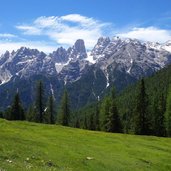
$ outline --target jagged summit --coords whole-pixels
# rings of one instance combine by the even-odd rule
[[[5,92],[2,96],[8,100],[4,100],[4,105],[9,104],[10,98],[8,94],[9,90],[14,91],[13,94],[16,91],[14,87],[16,87],[23,91],[23,97],[27,97],[31,100],[34,96],[31,92],[36,79],[42,79],[46,80],[46,90],[47,92],[51,90],[60,92],[63,87],[68,85],[70,90],[77,91],[76,98],[74,93],[74,99],[77,99],[78,105],[86,104],[86,100],[82,101],[81,99],[99,99],[108,87],[115,84],[116,88],[120,90],[144,76],[148,76],[171,63],[171,45],[170,41],[162,44],[153,42],[144,42],[134,39],[115,37],[111,38],[107,37],[100,37],[92,50],[87,53],[84,41],[80,39],[75,42],[75,44],[67,49],[60,47],[55,51],[48,55],[36,49],[32,49],[24,47],[10,53],[8,51],[0,57],[0,93]],[[80,89],[79,92],[76,90]]]

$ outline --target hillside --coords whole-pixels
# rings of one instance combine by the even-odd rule
[[[138,171],[143,170],[157,170],[164,171],[171,170],[171,138],[164,138],[118,134],[114,134],[89,131],[59,126],[55,126],[24,122],[11,122],[0,119],[0,141],[1,139],[0,148],[0,170],[14,171],[21,170],[49,170],[84,171],[104,171],[125,170],[123,171],[132,170]]]

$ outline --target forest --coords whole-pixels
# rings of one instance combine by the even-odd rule
[[[70,104],[71,100],[67,91],[67,86],[64,90],[61,100],[60,104],[56,104],[53,94],[51,93],[47,101],[46,99],[42,81],[37,81],[37,87],[35,91],[36,95],[35,101],[26,111],[24,108],[20,99],[20,94],[18,90],[14,97],[11,105],[5,110],[0,112],[0,117],[9,120],[26,120],[32,122],[44,123],[49,124],[61,124],[61,125],[79,128],[91,130],[119,133],[135,134],[142,135],[171,136],[171,85],[170,87],[171,79],[171,65],[161,70],[154,74],[154,75],[147,78],[142,78],[136,83],[128,87],[120,93],[116,92],[114,85],[111,85],[110,91],[101,99],[75,111]]]

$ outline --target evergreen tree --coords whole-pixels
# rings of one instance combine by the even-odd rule
[[[14,120],[25,120],[24,110],[20,101],[19,93],[16,93],[16,94],[13,101],[11,108],[11,118],[9,119]]]
[[[137,96],[135,110],[134,123],[135,121],[135,134],[146,135],[150,134],[150,125],[148,111],[148,97],[146,93],[144,79],[142,79],[140,83],[139,91]]]
[[[164,120],[165,106],[165,102],[163,94],[159,95],[158,94],[158,97],[156,97],[153,105],[154,111],[153,115],[154,117],[154,126],[153,131],[154,135],[159,136],[165,136],[165,131]]]
[[[93,118],[94,114],[91,114],[89,120],[89,130],[95,130],[96,128],[96,126],[94,120],[94,116]]]
[[[108,122],[109,112],[110,106],[111,104],[110,99],[107,95],[107,98],[106,96],[102,102],[100,110],[100,129],[103,131],[107,131]]]
[[[70,115],[70,111],[69,100],[67,91],[65,88],[64,93],[62,98],[61,107],[61,124],[65,126],[68,126],[69,125]]]
[[[55,119],[54,112],[55,114],[54,109],[54,99],[52,94],[51,94],[48,101],[47,114],[49,118],[49,123],[51,124],[55,124]]]
[[[111,104],[109,110],[109,114],[107,120],[107,132],[118,132],[118,133],[122,132],[122,128],[119,113],[118,115],[118,111],[115,100],[116,100],[115,97],[115,91],[113,86],[111,93]]]
[[[1,110],[0,113],[0,118],[4,118],[3,112]]]
[[[95,107],[95,130],[100,130],[100,126],[99,117],[99,108],[98,101]]]
[[[81,119],[77,118],[75,124],[75,128],[80,128],[80,120]]]
[[[31,122],[35,122],[36,120],[36,114],[35,116],[36,112],[36,109],[34,105],[31,105],[28,110],[26,116],[26,120]]]
[[[43,85],[42,81],[39,81],[37,85],[36,104],[35,103],[36,109],[36,121],[42,123],[43,121],[44,106],[44,92]]]
[[[166,106],[165,119],[165,124],[167,136],[171,137],[171,86],[170,84],[169,92],[168,93]]]
[[[85,114],[83,126],[84,129],[88,129],[87,118],[87,116]]]

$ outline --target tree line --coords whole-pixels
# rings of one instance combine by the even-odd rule
[[[0,117],[10,120],[25,120],[29,121],[42,123],[53,124],[58,123],[65,126],[69,126],[73,127],[100,131],[120,133],[132,133],[140,135],[171,136],[171,87],[170,87],[166,97],[161,92],[159,96],[149,97],[147,92],[144,78],[139,83],[139,85],[133,100],[129,98],[128,100],[133,101],[131,109],[124,113],[120,113],[119,106],[119,99],[116,95],[114,86],[111,90],[110,94],[106,96],[100,101],[98,101],[89,106],[77,111],[71,111],[70,105],[70,101],[67,90],[65,88],[64,90],[59,109],[57,115],[55,101],[52,92],[50,94],[46,103],[45,101],[43,84],[40,80],[37,85],[35,102],[30,107],[27,112],[23,109],[22,103],[20,99],[19,92],[17,92],[10,107],[8,107],[5,111],[0,113]],[[122,106],[123,109],[126,106]]]
[[[59,115],[57,119],[56,110],[54,97],[51,91],[47,103],[45,99],[45,94],[42,81],[39,81],[37,84],[36,92],[36,96],[34,104],[29,107],[28,111],[25,111],[22,104],[20,98],[18,90],[14,97],[12,104],[3,112],[0,113],[0,117],[3,118],[10,120],[26,120],[28,121],[41,123],[54,124],[58,121],[58,123],[60,123],[65,126],[69,126],[70,109],[68,95],[67,91],[65,88],[61,102]]]

